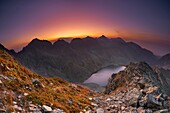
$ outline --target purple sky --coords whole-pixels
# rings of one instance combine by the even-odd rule
[[[170,0],[0,0],[0,42],[8,48],[15,48],[20,47],[25,44],[32,40],[33,38],[37,37],[41,39],[53,40],[60,37],[84,37],[88,35],[92,36],[97,37],[101,35],[105,35],[109,37],[122,37],[126,40],[136,42],[142,46],[153,51],[156,54],[162,55],[170,52]]]

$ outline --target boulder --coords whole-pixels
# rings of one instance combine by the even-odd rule
[[[73,101],[68,99],[67,98],[67,102],[71,105],[73,104]]]
[[[52,108],[46,105],[43,105],[42,107],[42,111],[46,113],[51,112],[52,112]]]
[[[1,108],[0,109],[0,113],[6,113],[6,110]]]
[[[97,108],[96,111],[98,113],[104,113],[104,109],[102,108]]]
[[[163,110],[159,110],[153,113],[169,113],[170,111],[167,109],[161,109]]]
[[[66,113],[64,111],[60,109],[55,109],[57,110],[52,110],[52,112],[50,113]]]
[[[148,94],[147,97],[147,107],[152,108],[157,108],[162,106],[162,102],[160,101],[158,100],[160,99],[155,98],[154,95],[150,94]]]
[[[95,107],[97,107],[99,106],[95,103],[91,102],[91,105]]]
[[[32,84],[37,88],[43,87],[43,86],[39,80],[37,79],[32,79]]]
[[[140,106],[137,110],[138,113],[145,113],[145,110],[141,107]]]
[[[2,84],[3,83],[0,79],[0,84]]]
[[[132,99],[128,101],[130,102],[128,102],[130,106],[135,107],[137,107],[137,102],[138,102],[137,98],[132,98]]]
[[[19,111],[22,111],[23,109],[17,105],[14,105],[13,108]]]
[[[24,93],[24,96],[28,96],[29,94],[28,93]]]
[[[145,87],[146,81],[143,79],[139,81],[138,84],[141,89],[144,89]]]

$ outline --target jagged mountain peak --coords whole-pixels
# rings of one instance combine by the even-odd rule
[[[59,39],[55,42],[54,43],[54,44],[59,43],[69,43],[63,39]]]
[[[11,49],[12,50],[9,50],[4,46],[0,43],[0,50],[1,50],[5,51],[14,56],[16,55],[16,54],[15,50]]]
[[[107,39],[109,38],[104,35],[102,35],[98,38],[101,39]]]
[[[35,38],[31,41],[40,41],[40,39],[39,38]]]
[[[69,43],[62,39],[57,40],[56,42],[54,42],[53,46],[56,47],[62,46],[60,47],[64,46],[69,45]]]
[[[40,50],[49,49],[51,46],[52,48],[52,43],[50,41],[46,40],[41,40],[37,38],[36,38],[32,40],[27,46],[23,48],[23,52],[24,51],[27,49],[31,49],[32,51],[33,47],[35,49],[42,49]],[[21,50],[20,52],[22,52]]]
[[[73,46],[78,47],[82,47],[83,44],[84,46],[84,40],[81,38],[75,38],[71,41],[70,45]]]
[[[94,37],[88,36],[86,36],[85,39],[92,39]]]
[[[7,50],[4,46],[0,43],[0,50]]]
[[[71,42],[72,43],[78,42],[84,40],[81,38],[73,38]]]
[[[52,44],[50,41],[46,40],[41,40],[37,38],[33,39],[28,45],[29,46],[51,46]]]

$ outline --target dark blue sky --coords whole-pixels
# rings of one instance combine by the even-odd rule
[[[33,38],[37,37],[41,39],[53,40],[53,39],[61,37],[83,37],[87,35],[97,37],[104,34],[109,37],[122,37],[126,40],[136,42],[146,48],[152,50],[156,54],[162,55],[170,52],[170,0],[0,0],[0,42],[4,45],[9,48],[15,48],[20,47],[25,44],[32,40]]]

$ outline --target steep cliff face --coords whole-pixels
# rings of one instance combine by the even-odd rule
[[[82,39],[78,38],[74,39],[69,43],[63,40],[59,40],[52,44],[48,41],[35,39],[27,46],[21,51],[17,54],[16,59],[31,70],[39,74],[47,76],[58,76],[63,78],[69,81],[81,83],[88,79],[92,73],[101,68],[110,65],[128,64],[129,62],[138,61],[145,61],[151,63],[152,63],[156,60],[156,56],[153,55],[153,53],[147,50],[142,48],[136,44],[134,43],[125,42],[124,40],[120,38],[110,39],[104,36],[99,37],[95,39],[96,38],[87,37]]]

